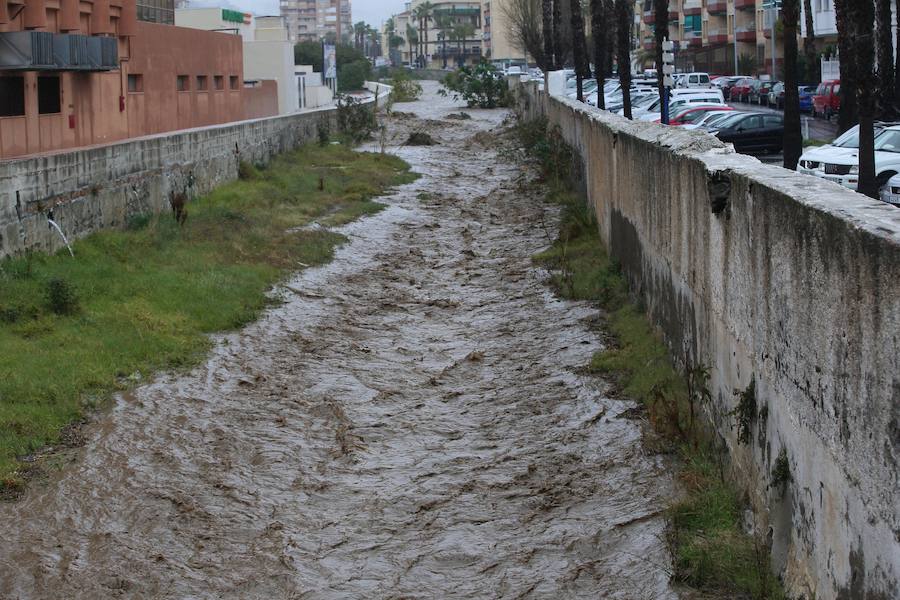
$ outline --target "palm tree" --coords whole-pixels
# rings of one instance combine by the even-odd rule
[[[363,46],[363,42],[365,34],[366,28],[366,23],[362,21],[353,24],[354,40],[354,46],[357,50],[361,50]]]
[[[859,128],[859,178],[857,191],[873,198],[879,197],[875,176],[874,143],[875,85],[873,68],[875,57],[873,28],[874,14],[874,4],[869,0],[842,0],[845,24],[849,26],[855,48],[855,63],[850,63],[850,69],[842,69],[842,93],[844,73],[848,71],[855,72],[854,76],[857,80],[857,93]]]
[[[807,73],[805,76],[805,83],[811,84],[818,83],[820,79],[820,70],[816,48],[814,22],[812,10],[812,0],[804,0],[804,11],[806,34],[804,41],[804,50]]]
[[[542,67],[547,71],[555,69],[553,41],[553,0],[542,0],[542,31],[543,41],[544,63]]]
[[[664,85],[663,58],[663,41],[669,37],[668,24],[669,0],[654,0],[654,22],[655,58],[657,73],[657,82],[660,99],[668,93]],[[667,104],[661,102],[661,106],[667,106]],[[668,123],[667,116],[664,122]]]
[[[553,0],[552,26],[553,44],[554,65],[556,69],[560,69],[564,67],[565,60],[562,49],[562,29],[561,8],[562,0]]]
[[[631,28],[633,20],[633,3],[629,0],[615,0],[615,6],[617,27],[616,32],[617,42],[617,64],[620,84],[622,89],[624,117],[632,119],[630,91],[631,79],[630,53],[631,47]],[[602,93],[602,89],[598,89],[598,95]]]
[[[798,78],[798,53],[797,32],[800,8],[799,0],[783,0],[782,15],[784,46],[784,126],[783,149],[783,166],[788,169],[795,170],[802,151],[802,138],[800,116]]]
[[[852,8],[859,0],[835,0],[834,4],[836,25],[838,33],[838,47],[841,63],[846,66],[841,71],[840,105],[841,109],[838,114],[838,134],[844,132],[857,123],[857,80],[854,66],[856,62],[855,55],[856,46],[852,29],[854,25],[850,18]]]
[[[894,68],[892,20],[891,0],[876,0],[875,29],[877,52],[878,98],[878,113],[882,118],[894,112]]]
[[[420,56],[423,60],[422,68],[427,67],[428,63],[428,42],[428,22],[432,15],[433,5],[429,0],[418,5],[413,12],[419,23],[419,31],[423,32],[419,40],[423,50],[420,52]]]
[[[434,17],[435,27],[438,29],[437,38],[441,43],[442,68],[446,69],[447,65],[447,40],[453,24],[452,19],[449,15],[443,13],[439,14],[436,13]]]
[[[466,43],[468,38],[473,37],[475,32],[475,28],[473,24],[468,22],[465,22],[459,25],[459,29],[461,37],[462,47],[462,60],[463,64],[465,63]]]
[[[413,53],[417,54],[418,46],[418,34],[416,28],[408,22],[406,28],[406,37],[410,53],[410,67],[418,61],[418,56],[416,56],[414,61]]]
[[[898,52],[895,61],[895,91],[894,95],[895,99],[900,99],[900,52]],[[900,0],[895,0],[895,10],[897,17],[897,27],[898,35],[900,35]],[[900,49],[900,39],[898,39],[896,46]]]
[[[605,79],[610,74],[607,57],[610,53],[610,41],[609,29],[613,23],[612,12],[610,8],[610,0],[591,0],[591,23],[592,39],[594,50],[594,61],[595,77],[598,83],[597,100],[598,108],[605,109],[605,100],[602,87]]]
[[[584,27],[583,8],[581,4],[581,0],[570,0],[570,16],[573,35],[573,55],[576,77],[576,84],[577,100],[583,103],[583,79],[590,74],[585,40]]]

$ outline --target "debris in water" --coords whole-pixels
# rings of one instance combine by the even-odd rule
[[[405,145],[411,146],[427,146],[436,145],[437,142],[428,134],[423,132],[412,132],[405,143]]]
[[[470,114],[462,112],[457,113],[451,113],[446,116],[447,119],[456,120],[469,120],[472,118]]]

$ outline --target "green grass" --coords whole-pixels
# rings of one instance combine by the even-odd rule
[[[122,389],[157,370],[187,367],[202,359],[209,346],[208,333],[236,328],[253,320],[268,303],[266,291],[289,271],[328,261],[344,236],[325,230],[295,229],[320,217],[325,225],[338,225],[382,208],[370,199],[390,186],[413,180],[406,164],[392,156],[354,152],[343,145],[309,146],[277,157],[267,169],[242,168],[243,179],[223,186],[187,206],[189,215],[184,228],[178,226],[170,214],[133,217],[127,230],[98,232],[74,244],[75,259],[66,252],[51,256],[35,254],[0,262],[0,488],[14,488],[22,484],[21,458],[59,440],[61,429],[104,401],[111,391]],[[51,302],[47,292],[52,288],[75,296],[73,311]],[[318,190],[321,177],[325,190]]]
[[[670,508],[668,540],[674,561],[674,579],[704,593],[704,597],[727,598],[778,599],[785,598],[780,584],[768,569],[768,550],[740,528],[744,507],[735,488],[725,479],[717,452],[711,451],[706,429],[694,420],[699,404],[709,397],[704,395],[707,373],[701,366],[683,374],[673,366],[668,350],[644,313],[631,300],[626,282],[617,265],[607,256],[591,211],[568,183],[569,152],[552,133],[545,139],[535,139],[540,125],[527,123],[519,134],[529,148],[535,148],[549,191],[549,200],[563,205],[558,238],[550,248],[534,257],[535,262],[552,270],[552,286],[562,297],[596,302],[606,313],[606,328],[612,336],[608,349],[594,354],[589,370],[614,377],[625,395],[643,404],[663,446],[681,455],[679,475],[685,495]]]

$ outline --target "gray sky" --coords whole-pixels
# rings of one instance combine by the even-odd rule
[[[382,22],[395,13],[401,12],[405,4],[404,0],[351,0],[352,19],[354,23],[361,20],[375,27],[380,29]],[[198,7],[203,6],[219,6],[253,13],[257,15],[279,15],[279,0],[190,0],[190,6]]]

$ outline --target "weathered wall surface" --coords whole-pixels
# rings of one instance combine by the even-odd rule
[[[531,83],[519,86],[520,110],[530,117],[545,115],[582,157],[585,190],[596,212],[603,242],[620,262],[676,357],[688,354],[711,369],[712,404],[706,410],[730,459],[732,474],[753,501],[759,529],[771,539],[774,568],[783,575],[790,591],[821,599],[896,598],[900,583],[900,491],[898,483],[900,452],[900,211],[815,178],[801,175],[736,154],[706,134],[636,123],[567,99],[548,98]],[[739,442],[735,420],[736,390],[744,390],[755,381],[756,401],[750,444]],[[784,450],[792,479],[783,490],[772,484],[773,465]]]
[[[326,119],[332,132],[336,129],[335,110],[331,109],[253,120],[150,136],[112,144],[0,162],[0,258],[30,250],[55,251],[63,245],[60,236],[48,226],[48,218],[55,220],[69,238],[81,237],[99,229],[124,226],[132,215],[170,210],[169,191],[186,192],[192,198],[202,195],[222,183],[236,179],[240,161],[265,164],[273,156],[316,138],[319,124]]]

